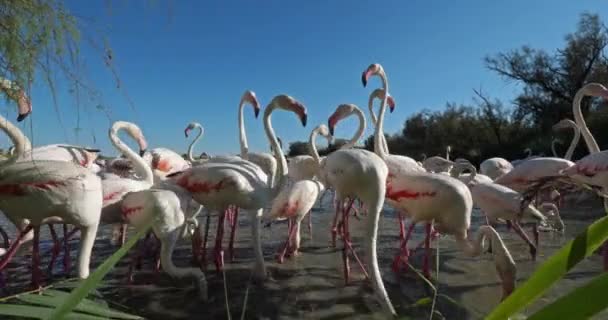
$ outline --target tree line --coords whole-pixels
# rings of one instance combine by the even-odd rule
[[[572,102],[577,91],[586,83],[598,82],[608,86],[608,58],[605,53],[608,42],[608,30],[598,14],[582,13],[575,32],[565,35],[563,47],[551,52],[526,46],[511,50],[486,56],[483,61],[487,69],[498,74],[507,81],[519,84],[522,91],[512,100],[507,103],[490,97],[479,90],[474,90],[473,102],[469,105],[447,104],[443,111],[422,110],[405,119],[401,132],[385,135],[391,153],[406,155],[418,160],[426,156],[445,155],[446,146],[451,146],[453,158],[463,157],[477,164],[487,158],[498,156],[511,160],[525,158],[525,149],[530,148],[535,155],[552,156],[551,143],[554,139],[559,139],[556,149],[559,156],[563,156],[572,138],[572,131],[553,132],[552,126],[564,118],[573,119]],[[608,130],[601,130],[608,126],[608,111],[603,100],[585,98],[581,105],[589,127],[602,150],[608,147]],[[288,156],[307,154],[306,142],[292,142],[289,147]],[[581,142],[572,158],[577,159],[588,152]],[[337,141],[337,145],[332,145],[320,151],[323,155],[338,148],[343,141]],[[362,145],[369,150],[373,150],[373,136],[369,136]]]

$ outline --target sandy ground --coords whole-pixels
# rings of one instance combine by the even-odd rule
[[[330,246],[330,226],[333,213],[328,210],[329,196],[323,209],[316,207],[313,212],[313,235],[311,240],[306,228],[302,228],[302,254],[281,264],[275,262],[275,253],[286,238],[286,223],[278,223],[263,231],[263,243],[269,278],[266,282],[259,284],[251,282],[249,269],[252,264],[253,253],[249,246],[248,218],[241,214],[234,261],[226,264],[225,278],[232,318],[239,319],[245,305],[245,319],[383,319],[369,285],[352,259],[352,280],[348,285],[344,285],[341,243],[335,249]],[[138,271],[133,285],[128,285],[125,276],[129,263],[126,256],[106,278],[99,290],[111,306],[151,319],[227,319],[223,276],[209,263],[207,274],[210,299],[207,303],[201,303],[189,281],[176,281],[163,274],[155,275],[152,271],[152,260],[146,259],[142,270]],[[433,275],[439,291],[434,319],[481,319],[498,304],[501,291],[490,254],[470,259],[457,250],[454,241],[448,236],[443,236],[432,245],[440,251],[439,275]],[[397,276],[389,267],[398,245],[398,222],[388,208],[380,219],[379,255],[383,278],[391,299],[400,316],[410,319],[429,319],[432,293],[427,284],[412,270]],[[564,207],[562,212],[566,225],[565,236],[545,232],[541,233],[541,244],[537,261],[531,261],[527,247],[522,240],[503,226],[498,229],[516,261],[518,269],[518,283],[522,283],[542,261],[603,213],[598,201]],[[523,311],[529,314],[568,291],[587,282],[601,272],[601,260],[598,254],[582,262],[563,279],[554,286],[536,303]],[[23,250],[23,254],[10,265],[4,273],[9,285],[0,294],[4,296],[22,291],[29,285],[29,250]],[[98,264],[116,250],[108,241],[109,228],[103,227],[94,249],[94,265]],[[355,247],[363,259],[361,238],[366,220],[363,216],[361,222],[351,218],[351,232]],[[190,266],[190,243],[184,240],[174,254],[174,262],[179,266]],[[415,268],[421,269],[423,250],[416,250],[410,260]],[[423,239],[423,225],[416,227],[410,249]],[[477,210],[473,216],[473,230],[485,221]],[[62,279],[60,261],[56,268],[54,280]],[[608,311],[604,311],[593,319],[608,319]],[[75,261],[77,240],[73,240],[72,257]],[[43,252],[50,248],[50,240],[42,244]],[[43,257],[43,267],[48,263],[49,253]],[[209,243],[214,243],[212,231]],[[213,258],[209,249],[209,262]]]

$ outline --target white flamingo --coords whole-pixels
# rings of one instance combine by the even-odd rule
[[[255,255],[254,276],[259,279],[264,279],[266,275],[260,240],[260,223],[264,207],[276,196],[283,185],[287,175],[287,166],[285,158],[282,152],[275,152],[276,159],[279,164],[279,174],[274,185],[260,167],[244,159],[236,160],[229,157],[227,162],[213,161],[196,166],[174,176],[174,181],[179,185],[190,192],[196,201],[211,211],[220,212],[220,225],[218,229],[218,233],[223,230],[222,221],[229,206],[234,206],[251,212],[252,239]],[[281,109],[293,112],[299,117],[303,125],[306,125],[307,117],[306,108],[292,97],[285,95],[279,95],[274,97],[264,112],[264,127],[269,142],[273,145],[275,150],[279,150],[278,142],[271,123],[271,114],[276,109]],[[216,248],[216,266],[219,271],[223,262],[223,255],[220,244]],[[222,239],[221,234],[216,239]]]
[[[191,278],[199,292],[200,297],[205,301],[208,295],[207,290],[207,283],[203,272],[198,268],[182,268],[175,266],[172,260],[172,254],[175,248],[177,241],[181,238],[186,222],[186,216],[183,209],[189,210],[191,196],[183,190],[182,191],[173,189],[178,187],[173,185],[172,190],[154,188],[140,191],[130,192],[126,194],[121,202],[121,210],[126,219],[131,225],[138,226],[145,224],[150,219],[154,219],[152,230],[161,243],[160,254],[160,262],[164,271],[171,276],[177,278]],[[167,186],[170,184],[163,183]]]
[[[513,169],[513,165],[507,160],[503,158],[498,157],[494,157],[484,160],[480,165],[480,173],[489,177],[493,180],[507,173]]]
[[[133,123],[122,121],[116,121],[112,125],[108,132],[110,141],[115,148],[129,160],[133,167],[139,179],[127,178],[112,174],[102,174],[103,198],[103,207],[101,219],[102,223],[107,224],[114,224],[114,228],[112,241],[119,241],[124,244],[126,233],[126,225],[120,207],[120,201],[126,193],[148,189],[154,184],[154,175],[150,167],[139,154],[128,147],[118,136],[119,131],[124,130],[138,143],[140,150],[145,150],[147,145],[145,138],[140,128]],[[120,239],[115,238],[120,234]]]
[[[24,134],[7,120],[0,116],[0,128],[8,134],[15,146],[15,153],[0,165],[0,209],[14,221],[25,219],[29,220],[30,225],[22,231],[0,262],[0,269],[4,268],[22,242],[22,237],[33,228],[34,233],[33,250],[32,258],[33,268],[32,282],[37,286],[40,280],[38,243],[40,225],[53,222],[72,224],[81,229],[81,238],[77,272],[80,278],[88,277],[91,252],[94,243],[102,205],[102,186],[99,178],[89,170],[73,163],[62,161],[44,161],[16,162],[24,154]]]
[[[516,268],[513,259],[496,231],[492,227],[484,226],[479,229],[477,241],[469,241],[467,234],[469,228],[472,209],[472,196],[467,186],[458,180],[445,175],[437,174],[406,172],[401,172],[397,174],[389,174],[386,183],[386,197],[392,200],[397,207],[405,210],[414,222],[424,221],[433,222],[437,231],[441,233],[453,235],[457,244],[467,255],[476,256],[481,253],[484,238],[490,238],[492,242],[492,248],[495,259],[496,267],[503,284],[503,298],[510,294],[514,288]],[[387,83],[383,70],[373,65],[366,69],[363,75],[363,84],[365,85],[370,77],[376,75],[381,77],[385,91],[388,92]],[[380,109],[374,140],[376,144],[380,146],[380,136],[383,131],[383,122],[386,106],[385,100]],[[387,157],[380,148],[382,158]],[[428,262],[424,262],[427,270]]]
[[[309,232],[312,236],[311,210],[318,197],[325,188],[322,183],[311,178],[294,181],[294,183],[284,188],[274,200],[267,219],[271,221],[289,219],[289,227],[288,236],[285,245],[278,258],[279,263],[282,263],[286,253],[290,250],[289,254],[297,255],[300,247],[300,225],[305,216],[309,215]],[[309,142],[309,148],[312,155],[314,172],[313,177],[319,172],[321,161],[315,143],[316,136],[319,134],[331,141],[331,137],[328,127],[322,124],[313,129],[310,135]]]

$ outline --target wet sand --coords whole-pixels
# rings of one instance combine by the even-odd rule
[[[240,215],[234,263],[226,262],[225,274],[231,317],[239,320],[245,305],[245,319],[380,319],[384,318],[368,284],[355,261],[351,259],[351,282],[345,286],[342,265],[342,243],[337,240],[337,248],[331,247],[329,231],[333,214],[329,208],[329,197],[325,198],[324,209],[316,207],[313,212],[313,234],[312,241],[304,224],[302,228],[302,247],[300,256],[286,260],[283,264],[276,263],[275,255],[287,236],[286,223],[278,223],[262,231],[264,252],[269,278],[265,283],[255,283],[249,279],[253,253],[249,245],[250,227],[245,213]],[[207,277],[209,285],[209,302],[202,303],[188,280],[176,281],[163,274],[155,275],[152,271],[152,259],[145,259],[142,270],[137,271],[134,284],[128,286],[126,276],[130,259],[126,256],[105,279],[103,285],[97,289],[110,306],[151,319],[228,319],[225,304],[223,275],[215,271],[209,249]],[[433,275],[433,283],[437,283],[439,295],[437,299],[435,319],[481,319],[499,303],[501,290],[490,253],[476,258],[469,258],[457,250],[451,237],[443,236],[431,246],[440,250],[439,276]],[[433,292],[423,280],[411,270],[399,275],[394,274],[390,267],[398,246],[398,222],[388,207],[380,220],[378,255],[385,285],[399,315],[412,319],[429,319]],[[543,231],[537,261],[531,261],[526,244],[512,232],[501,225],[498,230],[517,263],[519,284],[526,280],[538,265],[602,213],[599,200],[562,208],[566,231],[565,236]],[[558,297],[590,280],[601,272],[601,256],[595,254],[581,263],[551,289],[536,303],[523,311],[528,314],[553,301]],[[4,273],[8,285],[2,296],[24,291],[29,283],[29,250],[22,250],[22,255],[11,264]],[[96,266],[115,251],[109,242],[110,228],[102,227],[94,249],[93,260]],[[366,220],[365,215],[361,220],[351,219],[351,236],[360,257],[364,258],[361,241]],[[183,240],[174,254],[173,260],[177,266],[192,266],[190,242]],[[423,239],[424,229],[422,224],[416,228],[409,247],[412,248]],[[414,251],[409,263],[421,270],[423,249]],[[473,215],[473,230],[486,220],[476,210]],[[56,263],[55,281],[62,279],[60,261]],[[72,241],[72,262],[76,259],[77,239]],[[593,319],[608,319],[608,311],[604,311]],[[43,252],[50,250],[50,240],[42,244]],[[50,254],[44,254],[42,266],[47,266]],[[209,247],[214,243],[214,232],[210,231]],[[43,239],[48,239],[48,234],[43,234]],[[210,230],[216,230],[213,222]]]

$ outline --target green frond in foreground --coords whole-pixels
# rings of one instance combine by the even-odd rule
[[[565,274],[583,259],[589,256],[605,242],[608,238],[608,215],[596,221],[588,227],[574,239],[569,242],[543,263],[532,275],[527,281],[516,289],[512,294],[493,310],[486,319],[489,320],[507,319],[521,309],[532,303],[537,299],[556,282],[562,278]],[[580,311],[578,307],[576,311]]]

